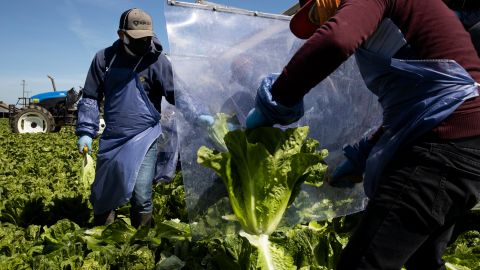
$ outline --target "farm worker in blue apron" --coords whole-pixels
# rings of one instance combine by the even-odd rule
[[[131,203],[131,222],[133,226],[149,226],[152,219],[152,186],[157,158],[157,139],[162,133],[160,122],[161,102],[164,97],[169,103],[174,104],[174,94],[172,70],[170,62],[162,52],[162,46],[154,35],[151,17],[141,9],[135,8],[126,11],[121,15],[118,33],[119,38],[113,45],[98,52],[93,59],[83,90],[83,96],[78,105],[78,116],[76,134],[80,137],[77,144],[80,152],[86,145],[91,152],[93,139],[97,134],[99,117],[99,103],[104,99],[104,116],[106,127],[100,139],[97,157],[96,176],[91,188],[90,200],[94,209],[95,225],[103,225],[112,223],[115,217],[115,209],[129,202]]]
[[[458,217],[473,207],[480,198],[480,102],[477,83],[480,79],[480,62],[469,36],[455,15],[442,1],[434,0],[331,0],[300,0],[301,7],[291,20],[290,27],[296,36],[307,40],[285,67],[280,75],[267,77],[258,88],[255,107],[246,118],[247,128],[277,124],[287,125],[298,120],[303,114],[303,96],[313,87],[325,78],[354,53],[365,83],[377,97],[383,109],[383,124],[373,136],[361,140],[355,145],[345,147],[346,160],[333,172],[330,182],[334,185],[347,176],[363,176],[364,189],[369,201],[362,218],[339,259],[337,269],[401,269],[403,265],[408,269],[446,269],[442,257]]]

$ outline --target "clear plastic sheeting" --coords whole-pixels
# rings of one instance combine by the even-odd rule
[[[162,100],[161,124],[162,128],[162,133],[157,141],[158,151],[156,167],[154,179],[154,183],[161,182],[168,182],[172,180],[176,172],[178,160],[178,153],[179,149],[176,125],[176,114],[175,107],[169,104],[164,100]]]
[[[256,16],[252,13],[230,10],[221,11],[197,4],[174,2],[173,6],[168,4],[165,9],[171,61],[174,68],[178,114],[177,123],[183,177],[190,220],[197,225],[191,230],[194,235],[208,234],[212,230],[227,230],[225,220],[232,216],[223,182],[213,172],[196,163],[197,151],[201,145],[219,149],[202,125],[197,123],[196,118],[186,116],[205,114],[213,115],[222,112],[231,116],[244,128],[247,112],[253,108],[256,91],[262,78],[271,73],[279,73],[303,42],[292,35],[289,29],[289,17],[281,16]],[[380,108],[376,99],[365,86],[353,58],[351,58],[305,96],[305,116],[294,125],[306,125],[310,126],[310,137],[317,139],[322,147],[329,150],[328,165],[332,171],[343,158],[342,149],[343,144],[355,142],[379,126],[381,117]],[[287,211],[284,220],[287,224],[325,219],[357,212],[365,207],[366,198],[361,184],[351,188],[333,188],[325,184],[321,188],[304,185],[293,205]]]

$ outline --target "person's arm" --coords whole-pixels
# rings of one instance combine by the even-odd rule
[[[340,6],[335,15],[315,32],[295,54],[284,69],[279,77],[272,86],[272,96],[275,101],[286,106],[293,106],[299,103],[307,92],[324,79],[335,70],[354,53],[357,48],[374,32],[384,16],[386,8],[386,0],[345,0]]]
[[[189,122],[196,123],[200,121],[199,116],[208,114],[208,111],[205,105],[200,104],[192,99],[183,89],[184,89],[188,86],[177,77],[175,81],[172,67],[170,60],[162,53],[159,57],[154,73],[155,78],[154,79],[156,85],[160,85],[161,90],[161,94],[167,101],[169,103],[180,109],[184,118]]]
[[[92,138],[96,136],[99,128],[99,105],[98,107],[99,99],[103,99],[103,82],[105,71],[105,66],[104,51],[97,53],[92,62],[88,72],[84,87],[82,91],[82,98],[79,102],[77,108],[77,113],[76,136],[82,136],[86,135]]]
[[[352,145],[345,145],[343,148],[345,159],[337,166],[328,179],[328,183],[333,186],[340,187],[352,187],[356,183],[363,181],[363,174],[365,170],[367,160],[373,147],[378,141],[383,134],[384,131],[381,125],[374,133],[364,138]]]
[[[160,66],[158,74],[158,80],[161,85],[162,89],[162,95],[163,95],[169,104],[175,105],[175,97],[173,73],[171,63],[167,57],[162,53],[159,57],[159,64]]]

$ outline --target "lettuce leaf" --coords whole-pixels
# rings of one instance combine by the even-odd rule
[[[208,129],[208,134],[210,138],[217,148],[222,151],[227,151],[227,148],[225,144],[224,139],[225,135],[229,132],[227,122],[230,117],[230,116],[224,113],[217,113],[214,117],[214,121],[213,125],[209,126]]]
[[[327,168],[323,160],[328,154],[327,150],[315,151],[318,144],[314,139],[307,139],[309,127],[290,128],[283,131],[277,128],[264,127],[245,131],[237,130],[227,133],[224,138],[225,144],[229,152],[219,152],[203,146],[197,152],[197,163],[212,169],[222,178],[227,189],[232,208],[243,230],[250,234],[258,235],[265,234],[269,235],[275,230],[281,220],[286,209],[293,200],[299,185],[303,183],[307,178],[312,182],[310,175],[323,176]],[[319,182],[324,179],[315,179]]]
[[[89,190],[95,178],[95,162],[91,156],[88,153],[83,156],[82,162],[81,173],[81,178],[80,180],[86,190]]]

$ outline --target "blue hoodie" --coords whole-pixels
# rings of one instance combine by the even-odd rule
[[[98,105],[103,99],[104,76],[108,65],[112,64],[112,67],[125,67],[133,69],[138,62],[140,57],[130,55],[124,50],[122,40],[117,40],[111,46],[97,52],[92,62],[88,72],[83,91],[83,97],[79,105],[76,135],[88,135],[92,137],[96,135],[98,129],[98,125],[94,119],[99,116],[90,117],[84,114],[97,113],[95,112],[85,112],[82,107],[89,110],[97,108],[98,110]],[[155,37],[151,40],[153,45],[140,63],[136,70],[137,71],[149,98],[157,110],[161,113],[161,102],[163,96],[171,104],[175,103],[174,96],[173,77],[171,63],[162,51],[163,49],[159,41]],[[110,62],[115,54],[115,61]]]

